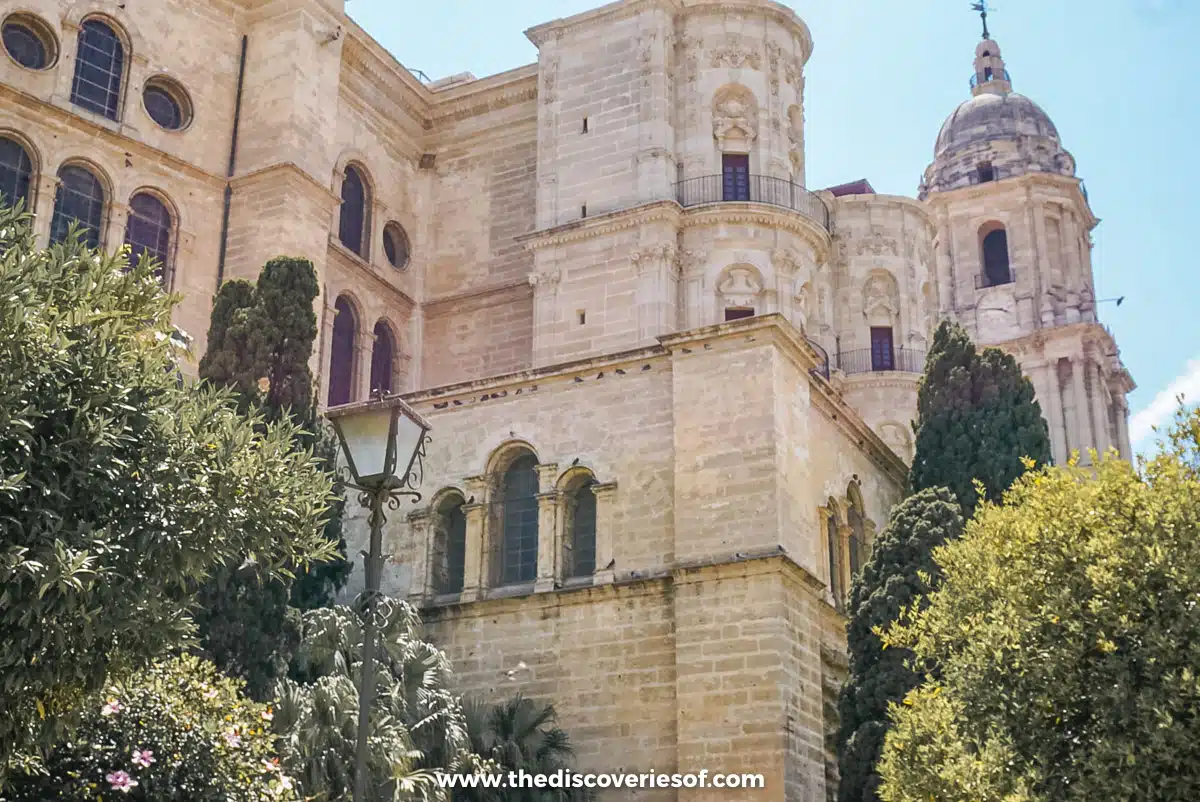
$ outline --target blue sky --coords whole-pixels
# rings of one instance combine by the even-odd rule
[[[1131,396],[1133,438],[1145,449],[1153,444],[1150,425],[1169,421],[1177,394],[1200,400],[1200,262],[1190,236],[1200,230],[1200,157],[1192,150],[1200,127],[1200,106],[1191,87],[1195,43],[1200,32],[1200,3],[1193,0],[1001,0],[989,20],[1017,90],[1035,100],[1051,115],[1085,182],[1100,225],[1094,233],[1098,298],[1126,297],[1120,308],[1110,302],[1101,306],[1102,321],[1112,329],[1139,389]],[[809,186],[817,188],[866,177],[880,193],[914,195],[943,119],[966,97],[980,22],[967,0],[794,0],[789,3],[811,28],[816,48],[807,68],[807,158]],[[599,0],[347,0],[347,12],[406,65],[436,79],[467,70],[481,77],[535,61],[537,54],[522,32],[530,26],[597,7]]]

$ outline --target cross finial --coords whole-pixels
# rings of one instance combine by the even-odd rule
[[[990,37],[987,25],[987,18],[989,10],[987,0],[981,0],[972,4],[972,10],[980,13],[983,25],[983,39],[989,39]]]

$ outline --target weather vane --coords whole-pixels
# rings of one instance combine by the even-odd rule
[[[983,24],[983,39],[989,39],[990,37],[987,25],[987,17],[990,9],[986,0],[981,0],[972,4],[972,10],[980,13]]]

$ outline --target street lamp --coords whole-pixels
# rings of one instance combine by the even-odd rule
[[[354,802],[366,802],[369,713],[374,693],[374,656],[376,632],[380,625],[377,616],[383,567],[382,529],[385,522],[384,505],[397,510],[401,498],[410,497],[415,504],[421,497],[417,489],[422,479],[422,460],[430,424],[397,396],[331,408],[326,413],[336,432],[352,478],[345,486],[359,491],[359,502],[370,510],[370,541],[365,557],[365,588],[358,602],[364,621],[363,646],[359,695],[359,713],[355,767]]]

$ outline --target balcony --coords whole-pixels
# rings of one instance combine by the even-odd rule
[[[994,74],[973,74],[970,80],[970,88],[974,89],[982,83],[998,80],[1002,80],[1011,83],[1011,78],[1008,70],[1002,70],[1002,76]]]
[[[919,374],[925,371],[926,351],[904,348],[895,348],[889,353],[878,353],[869,348],[845,352],[837,354],[837,366],[846,376],[870,373],[889,373],[893,372]]]
[[[685,180],[676,184],[676,201],[685,208],[715,203],[738,202],[760,203],[792,210],[808,218],[825,230],[829,231],[829,210],[816,194],[786,179],[757,175],[739,176],[737,183],[727,181],[725,175],[710,175]]]

